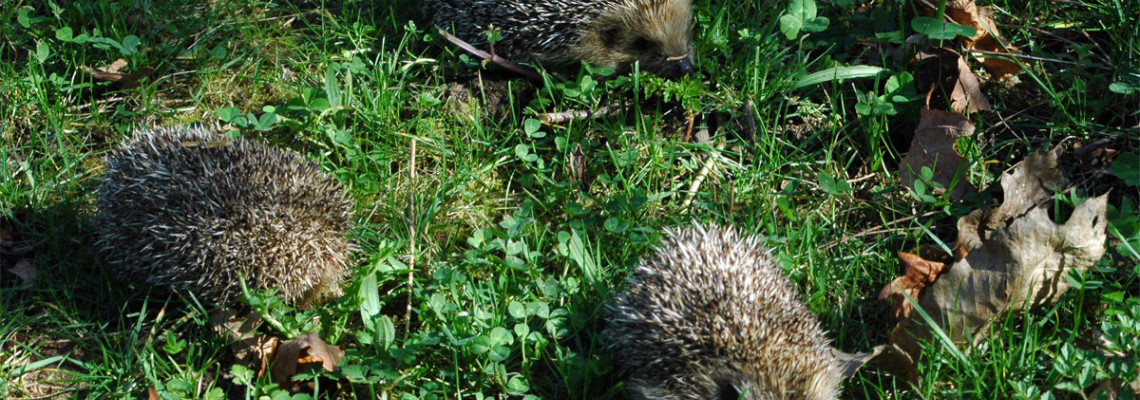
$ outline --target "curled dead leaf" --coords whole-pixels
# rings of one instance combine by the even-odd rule
[[[345,351],[336,346],[330,345],[325,342],[315,333],[310,333],[282,343],[279,347],[271,371],[273,381],[279,383],[284,388],[294,389],[298,383],[291,380],[294,375],[311,367],[320,367],[329,372],[335,371],[336,365],[343,359]]]
[[[258,377],[264,376],[270,361],[281,340],[276,337],[258,334],[255,329],[260,325],[261,317],[256,313],[251,312],[243,316],[239,316],[231,310],[222,310],[211,313],[210,318],[212,325],[217,333],[232,340],[231,349],[234,354],[234,363],[256,369]]]
[[[567,162],[565,165],[566,172],[572,182],[582,191],[588,191],[588,185],[586,171],[587,162],[585,153],[584,153],[580,144],[578,144],[573,151],[567,155]]]
[[[910,313],[913,309],[913,305],[903,296],[904,292],[912,298],[917,298],[922,289],[935,282],[944,269],[946,264],[941,262],[926,260],[916,254],[901,252],[897,254],[904,267],[904,275],[895,279],[881,290],[878,296],[879,300],[892,302],[892,317],[896,319],[909,317]]]
[[[979,50],[990,53],[999,53],[992,56],[977,56],[976,58],[994,79],[1003,80],[1021,72],[1024,67],[1022,63],[997,56],[1001,54],[1016,54],[1020,52],[1002,36],[987,7],[978,7],[974,0],[950,0],[945,3],[945,17],[957,24],[971,27],[975,30],[975,35],[962,39],[963,48]],[[916,2],[917,11],[919,15],[932,16],[937,12],[937,2]]]
[[[956,140],[961,137],[973,135],[976,127],[969,119],[958,113],[923,108],[921,112],[921,118],[910,148],[900,164],[900,174],[903,185],[914,190],[916,181],[925,180],[922,168],[928,168],[933,174],[929,179],[943,188],[951,188],[951,199],[958,200],[978,191],[966,180],[964,160],[954,147]],[[932,182],[924,182],[928,187]]]
[[[33,262],[29,259],[21,259],[11,268],[8,271],[20,278],[21,281],[20,288],[27,288],[31,286],[38,274],[38,271]]]
[[[979,343],[985,339],[990,324],[1009,311],[1054,303],[1069,287],[1066,277],[1071,271],[1088,271],[1105,253],[1107,195],[1091,198],[1076,206],[1064,224],[1055,223],[1048,208],[1052,194],[1064,181],[1057,164],[1057,152],[1043,155],[1032,155],[1002,176],[1001,185],[1004,190],[1004,203],[997,208],[977,210],[959,220],[958,259],[915,297],[919,306],[955,344]],[[898,322],[890,336],[889,346],[902,350],[889,361],[905,365],[894,365],[892,369],[912,370],[921,352],[921,343],[933,339],[932,328],[914,313]]]
[[[993,109],[986,96],[982,93],[979,81],[966,63],[965,59],[956,51],[942,47],[937,47],[915,53],[915,87],[921,93],[927,93],[927,107],[941,99],[945,99],[949,104],[950,109],[959,113],[964,112],[968,114]]]
[[[82,66],[81,69],[89,74],[95,80],[115,82],[120,88],[127,89],[138,87],[141,79],[151,76],[155,72],[154,68],[147,66],[142,67],[133,72],[124,74],[119,72],[128,65],[127,61],[122,59],[118,59],[109,65],[98,68],[93,68],[86,66]]]

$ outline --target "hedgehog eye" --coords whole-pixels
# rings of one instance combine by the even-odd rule
[[[639,52],[644,52],[642,53],[648,52],[652,50],[653,44],[648,40],[644,38],[638,38],[632,45],[633,49]]]

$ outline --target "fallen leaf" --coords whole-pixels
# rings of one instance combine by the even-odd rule
[[[128,65],[128,62],[122,58],[114,60],[110,65],[106,66],[100,68],[101,71],[106,73],[115,74],[117,73]]]
[[[211,313],[210,318],[212,325],[217,333],[232,340],[231,349],[234,353],[235,363],[257,369],[257,377],[264,376],[269,363],[280,341],[277,337],[266,335],[257,334],[256,329],[261,321],[261,317],[256,313],[251,312],[244,316],[238,316],[232,310],[224,310]]]
[[[154,387],[148,387],[147,390],[147,396],[148,400],[158,400],[161,398],[160,397]]]
[[[982,91],[978,79],[973,73],[962,56],[955,51],[947,48],[939,47],[920,51],[915,54],[916,67],[915,72],[915,87],[921,93],[928,93],[927,107],[931,106],[932,100],[946,99],[952,111],[969,113],[993,109]]]
[[[957,24],[971,27],[975,32],[973,36],[963,38],[961,45],[965,48],[997,53],[1016,54],[1020,52],[1004,38],[991,17],[989,9],[985,7],[978,7],[974,0],[948,0],[945,5],[945,17]],[[1023,70],[1023,64],[1017,61],[993,56],[977,55],[976,58],[994,79],[1002,80],[1019,73]],[[937,11],[937,2],[915,2],[917,15],[932,17]]]
[[[1091,198],[1076,206],[1064,224],[1053,223],[1050,207],[1053,192],[1062,186],[1064,179],[1057,165],[1057,152],[1043,155],[1031,155],[1001,177],[1001,185],[1004,190],[1004,202],[996,208],[976,210],[958,221],[958,246],[963,248],[958,259],[915,298],[921,308],[955,344],[979,343],[985,339],[992,321],[999,320],[1006,312],[1045,305],[1056,301],[1069,287],[1066,277],[1073,270],[1088,271],[1105,253],[1107,195]],[[920,343],[932,340],[932,330],[916,312],[896,324],[890,336],[889,347],[900,350],[892,356],[893,368],[914,371],[914,363],[921,353]]]
[[[957,0],[947,3],[946,15],[956,23],[974,28],[976,32],[974,36],[964,39],[962,43],[965,48],[1001,53],[1018,54],[1018,50],[1007,41],[1000,33],[990,14],[989,9],[985,7],[978,7],[973,0]],[[1019,73],[1023,70],[1023,65],[1019,62],[997,57],[976,56],[976,58],[993,78],[1001,80]]]
[[[14,241],[14,237],[7,229],[0,227],[0,241],[6,242],[10,242]]]
[[[279,346],[271,372],[273,381],[278,383],[284,388],[292,388],[296,383],[291,380],[294,375],[307,369],[312,366],[319,366],[325,370],[330,372],[334,371],[337,364],[343,359],[345,352],[338,347],[327,344],[315,333],[309,333],[283,343]]]
[[[28,259],[20,259],[13,267],[7,270],[21,279],[21,288],[25,288],[29,287],[38,275],[38,271],[33,262]]]
[[[951,188],[951,198],[955,200],[963,199],[969,194],[976,193],[976,189],[966,180],[964,160],[954,147],[955,141],[961,137],[972,135],[975,130],[974,124],[962,114],[924,108],[921,112],[921,118],[910,148],[900,164],[900,176],[904,185],[911,189],[915,189],[915,182],[922,180],[924,185],[931,187],[931,181],[938,183],[942,188]],[[922,168],[928,168],[932,173],[928,182]]]
[[[124,74],[118,72],[129,64],[124,59],[118,59],[110,65],[98,68],[93,68],[86,66],[82,66],[81,69],[88,73],[96,80],[115,82],[120,88],[127,89],[138,87],[141,79],[148,77],[154,73],[154,68],[148,66],[140,68],[133,72]]]
[[[579,143],[572,152],[567,155],[567,162],[565,165],[566,172],[570,178],[571,182],[575,184],[581,191],[588,191],[588,185],[586,181],[586,157]]]
[[[919,292],[929,285],[935,282],[944,269],[946,263],[927,260],[916,254],[901,252],[897,254],[904,267],[904,275],[897,278],[881,290],[878,296],[879,300],[892,302],[892,316],[896,319],[909,317],[910,313],[913,309],[913,305],[903,296],[904,292],[912,298],[917,298]]]

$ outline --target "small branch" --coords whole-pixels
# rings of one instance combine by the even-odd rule
[[[1072,65],[1078,65],[1078,63],[1070,61],[1019,54],[1014,54],[1002,52],[998,52],[975,49],[965,49],[968,53],[985,55],[995,57],[1004,57],[1026,59],[1030,60]],[[1097,66],[1092,66],[1095,68],[1106,71],[1115,71],[1115,68],[1111,67]]]
[[[681,206],[682,209],[688,208],[694,199],[700,187],[711,171],[716,159],[711,153],[705,160],[705,164],[699,172],[697,177],[690,186],[685,199]],[[716,145],[714,153],[723,150],[726,146],[726,142],[723,141]]]
[[[552,113],[547,113],[537,114],[543,124],[555,124],[574,120],[600,117],[612,114],[618,111],[622,104],[611,104],[599,107],[597,110],[591,111],[574,110]]]
[[[849,236],[844,237],[823,246],[823,250],[829,250],[841,244],[857,238],[895,232],[917,229],[912,227],[902,228],[888,228],[888,227],[901,223],[913,220],[917,218],[924,218],[935,215],[943,211],[932,211],[916,216],[909,216],[897,219],[878,226],[873,227]]]
[[[687,127],[684,137],[683,142],[687,143],[690,142],[694,126],[695,120],[695,114],[691,111],[686,111]]]
[[[404,341],[409,337],[413,297],[413,291],[415,264],[416,225],[415,202],[416,158],[416,141],[414,137],[410,142],[410,164],[409,195],[409,225],[410,229],[409,250],[409,271],[407,277],[407,301],[405,313],[405,322]]]
[[[533,69],[515,64],[494,54],[483,51],[464,41],[437,27],[438,32],[443,35],[445,39],[471,54],[480,57],[484,60],[488,60],[507,69],[517,73],[529,79],[541,82],[544,79]]]

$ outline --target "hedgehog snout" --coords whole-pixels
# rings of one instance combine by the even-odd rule
[[[663,72],[666,76],[674,78],[684,76],[691,74],[695,71],[691,54],[682,56],[668,58]]]

